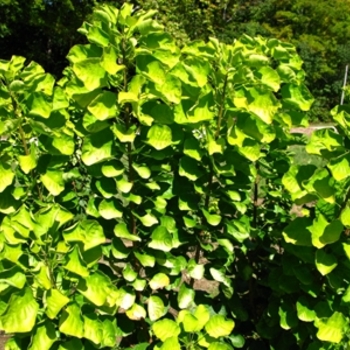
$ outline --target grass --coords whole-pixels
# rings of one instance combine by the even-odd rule
[[[301,145],[294,145],[289,148],[289,149],[294,155],[294,164],[299,165],[306,165],[311,164],[316,166],[317,167],[323,167],[326,163],[326,162],[322,157],[315,155],[308,154],[305,149],[305,146]]]

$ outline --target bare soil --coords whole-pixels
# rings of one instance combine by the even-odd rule
[[[303,127],[296,127],[291,129],[291,133],[301,133],[307,135],[305,136],[309,136],[311,135],[313,131],[321,129],[329,128],[336,132],[337,132],[335,126],[331,125],[310,125],[310,126],[305,128]]]
[[[8,336],[2,335],[0,333],[0,350],[4,350],[5,349],[5,345],[8,338]]]

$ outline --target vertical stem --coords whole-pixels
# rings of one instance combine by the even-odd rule
[[[220,134],[222,120],[224,112],[224,109],[226,94],[228,79],[228,74],[227,74],[224,79],[223,91],[222,92],[220,105],[219,109],[217,127],[214,138],[216,141]],[[206,209],[207,209],[209,205],[213,182],[214,180],[214,172],[212,164],[210,164],[210,170],[209,179],[206,196],[205,197],[204,205]],[[200,258],[201,252],[201,248],[199,243],[198,243],[195,248],[195,254],[194,258],[196,262],[197,263],[198,263]],[[195,280],[192,277],[189,285],[193,288]],[[202,229],[199,233],[199,240],[203,234],[203,230]]]
[[[257,228],[258,206],[259,192],[258,194],[259,189],[258,188],[260,179],[259,177],[258,170],[259,172],[259,167],[258,163],[255,163],[255,167],[257,172],[256,178],[254,184],[254,197],[253,202],[254,200],[253,217],[253,227],[256,228]]]
[[[29,155],[29,151],[27,145],[25,135],[22,127],[20,125],[19,127],[19,131],[21,138],[21,139],[26,156],[27,155]]]
[[[224,79],[224,82],[222,96],[219,112],[218,117],[217,129],[215,135],[215,139],[217,139],[220,133],[222,119],[224,111],[224,107],[226,94],[228,79],[228,74],[227,74]]]
[[[128,177],[128,181],[132,183],[134,182],[133,176],[132,161],[132,147],[130,142],[128,142],[127,145],[128,169],[129,167]],[[123,89],[126,93],[127,89],[128,79],[127,73],[128,73],[126,61],[125,50],[125,40],[123,40],[123,63],[125,66],[123,82],[124,80]],[[134,208],[134,203],[130,202],[130,229],[132,234],[136,234],[136,221],[134,216],[132,212]],[[125,123],[126,129],[129,129],[130,125],[130,105],[126,103],[125,110]]]
[[[25,135],[24,131],[21,125],[20,124],[18,129],[20,134],[21,140],[25,154],[25,155],[29,155],[30,152],[29,151]],[[14,111],[15,116],[19,117],[18,114],[18,109],[17,104],[10,90],[10,95],[12,104]],[[39,184],[37,182],[36,184],[37,190],[38,191],[39,199],[42,200],[42,195]],[[34,170],[30,172],[32,176],[34,181],[36,182],[36,181],[35,176],[35,172]]]

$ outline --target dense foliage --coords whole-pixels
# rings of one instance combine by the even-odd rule
[[[159,0],[137,0],[130,3],[148,10],[157,10],[157,20],[164,24],[167,32],[173,35],[180,44],[196,39],[207,40],[211,35],[229,44],[244,33],[251,36],[260,35],[277,38],[295,45],[304,62],[304,69],[307,75],[306,84],[316,99],[310,114],[313,120],[325,120],[329,118],[329,110],[339,103],[345,63],[349,63],[350,15],[349,0],[282,0],[227,0],[223,1],[205,0],[183,0],[179,1]],[[48,71],[59,77],[66,64],[65,57],[69,48],[82,40],[76,31],[82,22],[89,17],[95,4],[105,2],[115,5],[120,5],[125,1],[73,0],[58,1],[34,0],[26,1],[20,0],[14,1],[0,0],[0,44],[3,58],[10,58],[13,54],[22,55],[38,62]]]
[[[18,56],[0,62],[0,327],[12,336],[7,345],[8,350],[91,349],[194,349],[227,350],[236,348],[255,349],[345,349],[348,341],[349,303],[348,273],[350,254],[347,230],[350,226],[349,190],[350,158],[348,151],[350,114],[346,106],[333,111],[340,133],[322,129],[314,133],[306,147],[308,152],[324,158],[328,165],[319,169],[311,165],[297,166],[291,162],[289,146],[304,143],[304,139],[289,135],[291,125],[302,125],[313,100],[304,83],[302,62],[293,46],[274,39],[244,36],[230,45],[211,38],[209,42],[193,41],[180,48],[172,37],[153,19],[154,13],[132,12],[132,6],[124,5],[120,10],[107,6],[97,9],[92,18],[79,29],[89,43],[72,47],[67,57],[70,64],[58,82],[37,64]],[[312,202],[315,206],[299,211],[305,216],[296,218],[289,212],[293,202],[302,205]]]

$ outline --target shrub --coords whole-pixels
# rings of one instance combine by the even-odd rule
[[[343,110],[335,116],[343,128],[343,136],[327,130],[315,132],[306,148],[309,153],[319,153],[331,160],[325,169],[309,165],[292,165],[287,147],[300,142],[289,134],[290,126],[304,123],[304,112],[310,108],[312,98],[303,83],[302,62],[291,45],[272,39],[243,37],[228,46],[213,38],[207,43],[196,41],[180,48],[153,18],[154,13],[133,12],[128,3],[119,10],[107,5],[96,9],[91,23],[84,23],[80,30],[90,44],[73,46],[67,57],[70,63],[64,72],[64,78],[57,82],[36,63],[25,64],[25,58],[15,56],[9,61],[0,61],[0,131],[2,135],[0,173],[0,328],[13,335],[6,349],[164,349],[198,349],[221,350],[237,348],[255,349],[327,349],[343,340],[346,333],[348,292],[344,293],[348,261],[339,261],[349,249],[343,226],[348,224],[347,179],[350,173],[347,150],[348,115]],[[292,202],[303,204],[316,200],[316,206],[294,220],[290,212]]]

